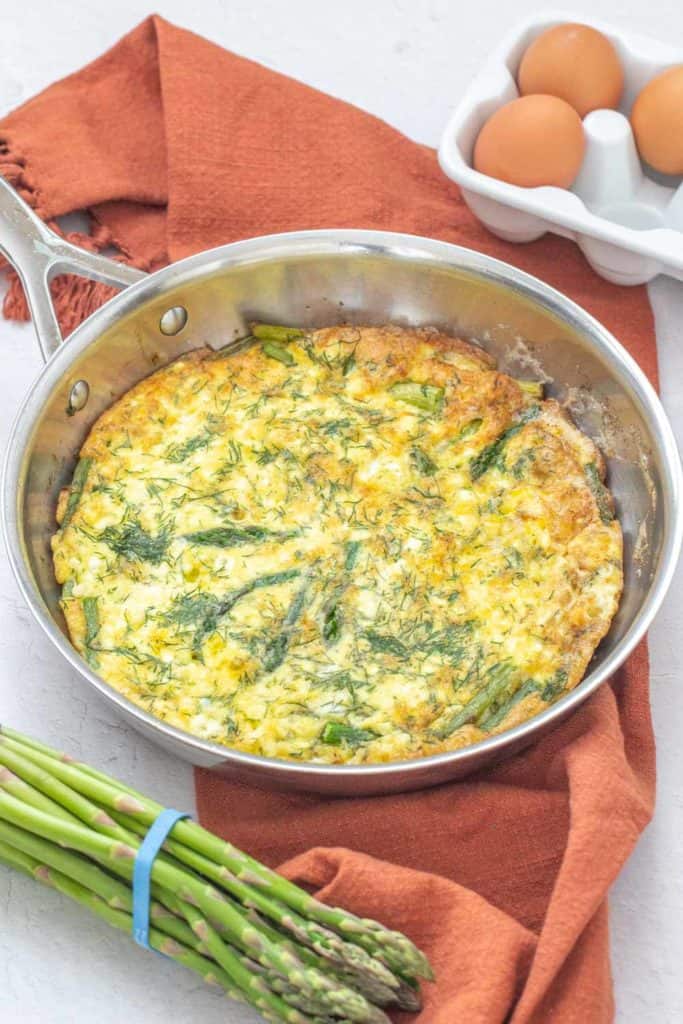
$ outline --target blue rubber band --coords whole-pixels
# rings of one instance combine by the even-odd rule
[[[151,874],[154,862],[169,833],[179,820],[189,817],[187,813],[168,808],[162,811],[150,827],[136,855],[133,876],[133,937],[138,944],[148,949],[152,949],[149,942],[150,916]]]

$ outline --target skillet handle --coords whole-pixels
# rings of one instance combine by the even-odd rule
[[[17,272],[26,296],[43,357],[46,361],[61,345],[63,340],[50,294],[49,283],[54,275],[70,271],[110,285],[126,287],[146,277],[144,272],[98,254],[81,249],[62,238],[49,229],[12,187],[0,175],[0,254],[8,260]]]

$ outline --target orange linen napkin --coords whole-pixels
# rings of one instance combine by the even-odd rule
[[[654,753],[649,711],[647,653],[643,643],[619,674],[562,726],[529,751],[463,782],[409,795],[351,800],[261,792],[198,770],[195,780],[201,821],[271,863],[291,876],[321,889],[323,897],[404,930],[426,949],[437,969],[438,983],[428,987],[420,1024],[548,1024],[601,1024],[613,1018],[605,895],[653,811]],[[656,355],[652,316],[644,288],[618,289],[595,276],[572,243],[551,236],[519,248],[490,237],[466,210],[457,188],[440,173],[433,150],[417,145],[374,117],[229,53],[156,17],[146,21],[99,60],[42,93],[0,122],[0,168],[46,220],[85,207],[93,217],[92,235],[77,240],[96,249],[114,243],[126,258],[148,268],[215,245],[261,233],[320,227],[382,228],[433,236],[491,253],[545,279],[581,304],[616,334],[656,383]],[[73,326],[107,295],[103,287],[63,278],[54,288],[66,328]],[[15,281],[5,303],[8,316],[27,315]]]

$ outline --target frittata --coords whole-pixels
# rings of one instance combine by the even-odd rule
[[[602,455],[553,400],[543,400],[541,385],[499,373],[492,358],[477,346],[427,328],[341,326],[311,331],[256,325],[251,340],[238,352],[203,349],[187,354],[140,382],[97,420],[82,449],[72,483],[60,500],[53,552],[64,612],[74,646],[107,682],[144,710],[199,737],[258,755],[314,762],[372,763],[412,758],[463,747],[532,717],[577,685],[617,609],[622,587],[622,535],[604,479]]]

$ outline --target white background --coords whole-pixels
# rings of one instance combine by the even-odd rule
[[[480,0],[467,4],[446,0],[346,0],[333,4],[318,0],[203,0],[190,5],[177,0],[156,5],[161,14],[225,46],[350,101],[386,119],[414,139],[434,146],[456,100],[488,51],[512,24],[541,7],[539,2]],[[189,973],[141,950],[54,894],[0,869],[0,1018],[8,1024],[123,1024],[164,1024],[201,1019],[202,1024],[246,1024],[257,1017],[211,992]],[[679,751],[683,717],[680,611],[683,604],[681,573],[651,633],[653,706],[659,757],[658,807],[655,818],[614,889],[611,904],[614,968],[619,1022],[661,1024],[683,1020],[683,784]],[[29,616],[3,558],[0,564],[0,718],[128,778],[173,806],[192,809],[191,769],[163,754],[121,725],[86,689],[58,657]],[[0,5],[0,115],[99,54],[150,12],[145,3],[129,0],[106,4],[91,0],[36,1]],[[664,400],[680,440],[683,429],[683,356],[679,347],[683,314],[683,285],[662,279],[650,288],[656,314]],[[14,412],[41,366],[31,328],[0,322],[0,443],[4,444]],[[679,0],[595,0],[572,9],[574,16],[589,15],[670,41],[683,38],[683,6]]]

